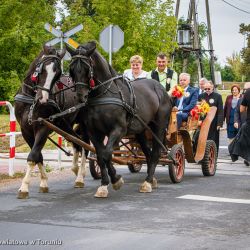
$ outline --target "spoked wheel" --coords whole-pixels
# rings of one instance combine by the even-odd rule
[[[97,162],[96,160],[89,160],[89,167],[91,175],[94,179],[101,179],[101,174],[100,167]],[[95,157],[95,154],[91,154],[92,157]]]
[[[129,169],[131,173],[136,173],[140,172],[140,171],[142,167],[142,163],[129,163],[128,165],[128,169]]]
[[[171,149],[169,153],[169,158],[174,160],[176,162],[169,165],[169,172],[170,178],[173,183],[180,183],[182,180],[184,176],[185,164],[185,159],[183,150],[181,145],[177,144],[176,143]]]
[[[201,162],[202,171],[204,176],[214,176],[216,171],[217,163],[217,148],[215,142],[211,140],[208,140],[206,144],[205,153],[203,160]]]

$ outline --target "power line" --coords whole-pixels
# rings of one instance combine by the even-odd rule
[[[250,12],[248,11],[244,11],[246,10],[241,9],[234,5],[224,0],[220,0],[227,4],[236,9],[245,13],[250,14]]]

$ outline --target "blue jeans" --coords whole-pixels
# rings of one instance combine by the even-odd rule
[[[188,113],[183,112],[179,112],[178,114],[177,112],[177,123],[178,129],[181,127],[182,121],[187,121],[188,119]]]

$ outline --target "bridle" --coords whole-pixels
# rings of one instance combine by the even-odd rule
[[[89,57],[82,55],[76,55],[72,57],[72,62],[71,60],[70,66],[77,60],[81,60],[81,62],[82,62],[88,67],[89,71],[89,83],[81,82],[74,82],[74,83],[76,87],[79,86],[87,87],[89,89],[93,89],[95,87],[94,74],[92,61],[91,57]]]
[[[31,76],[31,80],[33,83],[33,87],[31,87],[35,93],[36,92],[38,88],[39,89],[43,90],[49,93],[50,93],[53,86],[51,84],[50,89],[49,89],[39,85],[39,77],[42,72],[43,68],[43,67],[46,62],[53,61],[54,58],[56,62],[57,62],[60,67],[61,65],[61,58],[60,58],[56,55],[46,55],[41,58],[41,59],[36,65],[36,66],[35,70]],[[26,86],[28,85],[24,83]]]

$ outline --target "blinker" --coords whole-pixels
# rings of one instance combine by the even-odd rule
[[[65,87],[64,86],[62,82],[59,81],[56,83],[59,90],[61,90]]]
[[[91,78],[89,82],[91,88],[94,88],[95,86],[95,82],[93,78]]]
[[[33,82],[37,82],[38,78],[38,74],[39,73],[35,72],[31,75],[31,81]]]

